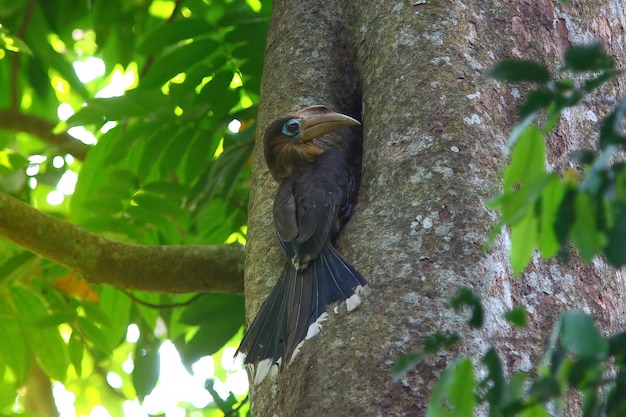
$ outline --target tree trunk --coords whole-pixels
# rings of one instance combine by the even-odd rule
[[[624,278],[598,260],[587,267],[574,260],[567,266],[535,259],[524,275],[515,279],[509,266],[507,237],[503,234],[488,252],[482,250],[496,217],[484,204],[497,190],[507,136],[515,122],[521,92],[513,86],[482,80],[481,74],[500,59],[515,57],[534,58],[556,70],[566,46],[599,38],[619,62],[626,57],[624,35],[626,16],[620,2],[600,1],[588,6],[550,2],[456,1],[362,1],[276,0],[268,40],[257,138],[272,118],[307,105],[322,104],[358,118],[362,101],[364,134],[363,173],[359,201],[338,243],[338,249],[369,280],[372,293],[355,312],[331,316],[319,335],[306,343],[299,358],[273,381],[266,381],[253,390],[252,408],[254,416],[423,416],[431,389],[441,371],[459,356],[470,356],[477,364],[489,343],[498,347],[508,371],[531,370],[543,355],[548,335],[562,310],[581,308],[591,313],[607,334],[622,328],[626,317]],[[255,153],[248,236],[246,288],[250,321],[279,275],[282,259],[274,239],[271,205],[275,187],[266,169],[258,139]],[[580,137],[594,138],[598,122],[591,122],[590,111],[598,121],[606,112],[606,105],[588,100],[584,106],[567,113],[551,145],[550,162],[562,167],[569,152],[585,144]],[[391,370],[396,361],[409,352],[421,350],[424,338],[436,332],[461,332],[466,339],[461,348],[432,357],[398,383],[391,383]],[[462,316],[453,313],[446,300],[464,285],[479,294],[486,311],[486,326],[479,331],[468,331]],[[514,331],[501,315],[518,304],[526,307],[529,317],[528,328]],[[620,86],[616,82],[604,91],[608,97],[617,97]],[[351,141],[346,130],[335,138]],[[569,405],[568,415],[573,415],[579,406]]]

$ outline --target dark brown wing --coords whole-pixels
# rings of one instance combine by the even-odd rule
[[[345,160],[339,153],[333,150],[327,150],[313,163],[304,166],[286,180],[281,183],[274,203],[274,217],[278,238],[287,256],[292,259],[296,256],[302,263],[307,263],[318,257],[324,246],[338,231],[338,216],[341,208],[347,204],[351,183],[351,176],[350,169]]]

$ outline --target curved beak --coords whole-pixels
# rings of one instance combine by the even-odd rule
[[[355,119],[346,115],[332,111],[324,106],[314,106],[299,110],[296,114],[300,120],[301,130],[299,137],[302,142],[307,142],[315,138],[331,132],[343,127],[358,125],[362,124]]]

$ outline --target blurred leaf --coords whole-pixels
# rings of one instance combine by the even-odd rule
[[[105,328],[99,326],[91,320],[84,317],[78,317],[77,319],[78,327],[82,335],[98,349],[108,355],[112,354],[113,346],[110,339],[106,333]]]
[[[84,348],[82,338],[77,331],[72,331],[69,341],[68,346],[68,350],[70,362],[74,367],[77,374],[80,378],[82,371],[82,364]]]
[[[22,251],[6,260],[4,263],[0,264],[0,280],[5,280],[11,276],[12,274],[31,263],[35,259],[35,255],[30,252]]]
[[[584,262],[588,262],[603,249],[606,243],[606,238],[604,234],[597,226],[597,217],[591,205],[590,197],[584,193],[577,193],[575,201],[575,220],[570,233],[572,240],[579,251]]]
[[[533,212],[529,210],[521,221],[511,225],[511,229],[510,238],[511,242],[510,257],[514,273],[517,275],[521,274],[530,262],[533,252],[537,248],[538,238],[538,221]]]
[[[556,379],[551,377],[541,378],[535,381],[532,385],[530,389],[530,395],[539,402],[543,402],[561,395],[561,387]]]
[[[464,359],[459,361],[451,367],[447,368],[440,376],[428,402],[428,407],[426,413],[426,417],[454,416],[455,417],[469,417],[473,416],[476,405],[476,399],[474,394],[475,384],[473,366],[469,359]]]
[[[13,52],[23,52],[33,56],[33,54],[31,50],[23,40],[17,37],[12,35],[5,27],[0,27],[0,48]]]
[[[626,146],[626,135],[624,135],[624,120],[626,116],[626,96],[624,96],[620,102],[620,105],[605,118],[601,126],[600,131],[599,143],[601,148],[604,149],[611,145],[615,145]]]
[[[530,125],[520,136],[511,153],[511,161],[506,171],[504,179],[504,188],[506,192],[519,186],[523,187],[531,183],[545,174],[545,162],[546,154],[544,137],[540,129],[534,125]]]
[[[564,312],[561,317],[561,330],[560,339],[563,347],[582,358],[603,359],[607,356],[609,346],[608,342],[599,332],[590,316],[578,310]]]
[[[182,338],[178,338],[175,343],[181,355],[184,364],[188,367],[200,357],[210,355],[216,352],[241,329],[244,323],[244,300],[242,296],[231,294],[206,294],[184,310],[180,317],[180,321],[185,324],[199,326],[197,331],[190,340],[186,341]]]
[[[196,99],[200,102],[205,103],[209,103],[212,111],[217,115],[221,116],[227,114],[235,105],[239,100],[239,94],[229,88],[234,74],[230,71],[220,71],[201,90]]]
[[[16,381],[18,385],[24,383],[30,369],[31,364],[30,351],[25,340],[25,336],[17,321],[12,318],[0,319],[0,338],[3,342],[0,345],[0,359],[12,369],[16,376]]]
[[[111,286],[105,285],[100,288],[100,295],[99,310],[107,317],[108,321],[106,330],[110,345],[114,347],[124,340],[129,322],[130,314],[132,303],[129,297],[121,291]]]
[[[501,361],[494,347],[490,347],[483,357],[482,362],[486,365],[488,373],[481,385],[485,385],[487,381],[491,381],[491,385],[487,392],[486,399],[492,407],[497,407],[502,403],[504,394],[505,380]]]
[[[16,387],[12,384],[8,383],[4,381],[0,381],[0,409],[6,409],[15,404],[16,400]]]
[[[140,180],[145,180],[161,156],[168,158],[163,152],[170,140],[175,137],[179,129],[174,123],[169,125],[165,125],[160,129],[153,131],[146,139],[137,170]]]
[[[190,129],[180,129],[177,133],[173,135],[168,143],[162,151],[160,161],[159,160],[160,177],[165,178],[172,174],[181,163],[185,154],[189,148],[191,144],[193,136],[193,131]]]
[[[484,318],[484,311],[480,299],[470,288],[462,287],[457,290],[457,294],[450,300],[452,306],[457,312],[464,306],[469,306],[472,310],[472,314],[467,324],[474,328],[478,328],[482,327]]]
[[[155,60],[146,76],[141,80],[140,85],[142,90],[147,88],[158,87],[162,85],[178,74],[186,71],[196,64],[210,57],[218,48],[219,44],[215,41],[210,39],[195,38],[192,42],[178,46]]]
[[[597,76],[589,79],[585,81],[583,86],[585,91],[590,92],[597,89],[606,82],[616,77],[620,72],[613,70],[608,70],[601,73]]]
[[[17,311],[24,327],[30,347],[35,353],[43,370],[52,377],[60,381],[64,381],[69,363],[67,351],[67,347],[56,328],[39,328],[35,325],[49,315],[45,305],[38,295],[31,291],[23,287],[10,287],[11,299]]]
[[[541,65],[533,61],[523,60],[502,60],[489,70],[484,76],[498,80],[514,82],[519,82],[526,81],[538,83],[546,82],[550,80],[550,75],[547,69]]]
[[[543,257],[547,259],[556,255],[560,248],[560,242],[555,230],[559,217],[559,209],[565,195],[566,189],[557,176],[551,176],[549,182],[546,184],[541,196],[541,206],[537,245]]]
[[[232,411],[234,406],[237,404],[237,400],[231,391],[226,400],[223,400],[219,394],[214,388],[215,382],[212,378],[206,381],[205,387],[212,397],[213,401],[224,415],[228,415]]]
[[[394,382],[397,382],[409,372],[413,371],[418,364],[421,363],[424,358],[424,355],[419,353],[409,353],[402,358],[397,361],[394,366],[392,372],[392,377]]]
[[[522,306],[518,306],[506,312],[505,312],[504,316],[507,321],[514,325],[518,327],[523,328],[527,326],[527,316],[525,308]]]
[[[589,71],[612,70],[615,66],[615,62],[613,58],[602,51],[602,46],[598,43],[597,44],[585,45],[574,45],[569,47],[566,51],[564,59],[564,68],[579,72]]]
[[[457,333],[447,334],[439,332],[435,332],[424,339],[423,343],[424,351],[427,353],[438,353],[443,350],[451,347],[455,344],[461,340],[461,336]]]
[[[201,19],[191,18],[187,18],[173,21],[166,25],[158,26],[153,32],[149,34],[141,44],[137,47],[137,51],[149,55],[157,54],[166,48],[182,41],[210,33],[213,28],[207,21]]]
[[[531,114],[540,110],[546,109],[554,102],[556,98],[554,93],[543,89],[536,89],[529,93],[528,97],[526,99],[519,109],[519,113],[520,117],[524,118]]]
[[[63,55],[56,52],[49,43],[46,35],[51,32],[38,5],[34,5],[30,25],[39,29],[36,31],[26,31],[25,36],[25,40],[34,55],[45,62],[49,68],[56,70],[83,99],[87,99],[88,95],[86,88],[78,78],[69,60]]]
[[[158,89],[134,89],[126,92],[123,96],[107,98],[96,98],[88,101],[87,106],[83,107],[68,119],[66,123],[68,127],[96,124],[101,125],[108,121],[114,121],[123,120],[132,117],[154,115],[157,113],[162,113],[169,112],[171,107],[164,99],[163,93]]]
[[[134,369],[132,374],[132,378],[135,389],[139,398],[143,399],[147,395],[151,393],[158,380],[160,372],[160,356],[159,351],[160,343],[158,340],[149,338],[142,333],[136,345],[134,360]]]

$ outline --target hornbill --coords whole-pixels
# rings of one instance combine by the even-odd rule
[[[264,155],[270,172],[279,185],[272,209],[278,242],[287,260],[278,280],[244,337],[238,350],[245,355],[244,363],[250,366],[254,385],[262,381],[274,365],[283,366],[290,363],[299,351],[303,341],[319,333],[322,323],[327,317],[326,306],[334,302],[336,313],[341,302],[345,302],[347,311],[351,311],[361,303],[361,297],[369,292],[364,277],[339,254],[333,246],[339,232],[351,214],[351,198],[355,188],[355,179],[345,157],[341,152],[317,143],[314,139],[340,128],[361,124],[356,120],[322,106],[312,106],[280,117],[269,124],[264,133]]]

